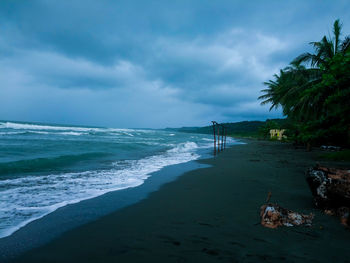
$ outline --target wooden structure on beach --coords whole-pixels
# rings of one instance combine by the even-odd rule
[[[214,154],[215,156],[217,152],[223,151],[226,147],[227,128],[223,125],[216,122],[217,121],[212,121],[213,126],[214,144]]]
[[[284,134],[286,130],[284,129],[271,129],[270,132],[270,138],[273,139],[281,140],[287,138],[286,134],[285,136]]]

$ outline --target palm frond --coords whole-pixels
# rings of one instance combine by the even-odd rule
[[[334,46],[331,40],[330,40],[325,36],[324,36],[321,41],[320,53],[318,55],[324,59],[328,58],[332,58],[333,57],[335,53]]]
[[[344,54],[350,50],[350,36],[346,36],[344,40],[342,42],[340,49],[340,51]]]
[[[342,25],[339,20],[338,18],[334,23],[333,27],[334,41],[334,54],[336,54],[339,50],[339,45]]]
[[[313,60],[312,59],[314,55],[310,53],[304,53],[300,55],[294,59],[291,63],[291,64],[300,65],[302,63],[308,63]]]

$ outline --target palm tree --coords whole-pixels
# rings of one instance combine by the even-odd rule
[[[342,26],[337,19],[333,25],[333,37],[329,39],[326,35],[318,42],[311,42],[315,50],[314,54],[308,53],[304,53],[300,55],[291,62],[289,66],[274,75],[274,80],[269,80],[263,84],[269,88],[261,90],[264,94],[257,99],[264,100],[260,103],[263,105],[271,103],[270,110],[282,106],[284,115],[289,116],[293,115],[294,117],[298,116],[303,119],[318,118],[323,112],[325,108],[324,105],[325,101],[332,91],[322,86],[317,86],[322,80],[323,72],[328,69],[330,61],[337,55],[345,55],[350,49],[350,38],[348,35],[342,42],[340,39]],[[312,67],[307,68],[302,64],[309,65]]]
[[[309,42],[314,48],[316,52],[313,54],[307,52],[302,54],[293,60],[292,64],[298,65],[303,63],[307,64],[308,63],[313,67],[320,68],[321,65],[326,66],[329,60],[333,58],[336,54],[340,53],[345,54],[349,50],[350,46],[350,37],[348,36],[342,41],[340,40],[342,24],[339,22],[338,18],[333,25],[333,37],[329,38],[325,36],[318,42]]]
[[[350,127],[348,122],[350,114],[350,110],[348,105],[350,90],[349,84],[350,70],[349,66],[350,58],[350,36],[346,36],[343,40],[340,39],[342,26],[338,19],[333,23],[333,37],[324,36],[320,41],[310,43],[314,48],[314,53],[303,53],[293,60],[290,65],[274,75],[274,79],[263,83],[268,87],[262,90],[264,94],[257,99],[263,100],[261,105],[271,103],[270,111],[274,108],[282,107],[284,115],[298,123],[305,129],[306,134],[305,138],[310,138],[316,133],[321,133],[331,125],[338,126],[333,123],[341,123],[345,127]],[[306,139],[309,144],[312,139]]]
[[[270,112],[273,108],[277,109],[280,106],[281,100],[280,96],[282,83],[281,85],[282,80],[283,70],[280,70],[280,74],[274,74],[273,76],[275,80],[270,80],[266,82],[262,83],[268,88],[260,91],[266,94],[259,96],[258,100],[265,100],[261,102],[261,105],[263,105],[271,103]]]
[[[321,82],[324,75],[325,74],[330,71],[330,67],[333,63],[336,56],[344,57],[350,50],[350,37],[348,36],[341,40],[340,40],[342,25],[337,19],[333,25],[333,37],[324,36],[319,42],[311,42],[315,50],[315,54],[306,53],[302,54],[291,62],[296,65],[305,64],[310,64],[311,68],[308,69],[314,71],[313,78],[308,80],[310,88],[301,96],[299,104],[309,105],[305,109],[311,109],[314,114],[313,118],[317,119],[328,114],[329,108],[326,102],[328,98],[338,91],[334,87],[330,87],[323,85],[316,85]]]
[[[266,93],[261,96],[257,99],[263,100],[260,105],[271,103],[270,111],[274,108],[277,109],[280,105],[283,110],[283,115],[291,117],[297,117],[301,116],[305,117],[305,113],[315,113],[310,107],[311,103],[308,101],[307,91],[310,85],[314,84],[315,80],[319,78],[317,72],[313,69],[306,69],[305,66],[292,64],[282,70],[281,69],[279,74],[274,74],[274,80],[269,80],[263,84],[268,87],[260,92]]]

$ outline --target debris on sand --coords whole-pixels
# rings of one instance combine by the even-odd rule
[[[340,207],[336,209],[325,209],[324,212],[326,215],[335,216],[339,217],[341,224],[342,224],[347,227],[350,227],[350,208],[348,207]]]
[[[322,150],[333,151],[340,151],[341,149],[341,147],[335,146],[329,146],[323,145],[319,148]]]
[[[340,169],[324,167],[320,166],[316,166],[316,167],[308,169],[306,173],[306,179],[308,183],[314,198],[314,203],[316,207],[323,209],[326,214],[331,215],[335,215],[340,217],[341,223],[347,226],[350,226],[350,169]]]
[[[317,207],[322,208],[335,208],[343,206],[350,207],[350,170],[343,169],[329,168],[320,166],[316,166],[316,167],[308,169],[306,173],[306,179],[308,183],[312,193],[314,197],[314,202]]]
[[[261,224],[265,227],[272,228],[276,228],[280,226],[297,226],[302,225],[311,226],[313,218],[313,214],[307,215],[302,214],[286,209],[276,204],[269,203],[262,206],[260,210]]]

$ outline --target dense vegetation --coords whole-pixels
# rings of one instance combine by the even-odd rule
[[[314,53],[306,53],[302,54],[296,58],[286,68],[281,69],[279,73],[274,75],[274,79],[264,83],[267,88],[262,91],[264,94],[258,98],[264,101],[260,104],[272,104],[270,110],[276,108],[281,107],[289,123],[289,135],[293,137],[296,142],[307,144],[309,146],[312,144],[327,144],[350,145],[350,35],[341,39],[341,30],[342,26],[338,19],[333,24],[333,35],[330,37],[325,36],[319,41],[310,43],[314,49]]]
[[[274,120],[260,121],[246,121],[231,123],[221,123],[226,127],[227,131],[227,135],[239,137],[266,137],[269,133],[270,127],[271,129],[278,128],[288,128],[287,120],[283,119],[272,119]],[[192,133],[213,134],[213,126],[206,126],[204,127],[187,127],[172,129],[177,131],[184,132]]]

